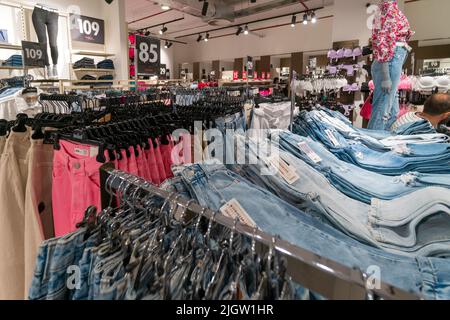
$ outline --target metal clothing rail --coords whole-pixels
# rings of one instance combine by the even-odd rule
[[[365,285],[368,277],[359,270],[349,268],[338,263],[291,244],[257,229],[252,228],[240,223],[236,224],[232,219],[208,209],[202,207],[191,201],[184,200],[141,179],[115,169],[113,164],[109,163],[101,166],[100,173],[102,208],[107,208],[112,202],[111,190],[128,190],[130,186],[147,193],[166,199],[179,208],[184,208],[183,221],[190,221],[200,215],[245,236],[255,239],[261,250],[265,251],[271,248],[277,251],[288,260],[288,273],[295,282],[329,299],[341,300],[345,299],[360,300],[374,299],[401,300],[418,300],[423,299],[416,295],[394,287],[382,282],[379,289],[368,290]]]

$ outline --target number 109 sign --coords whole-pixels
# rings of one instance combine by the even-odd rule
[[[45,56],[44,56],[46,53],[43,48],[39,43],[24,41],[22,41],[23,59],[24,68],[25,67],[44,67],[45,65]]]
[[[94,18],[85,16],[71,14],[70,18],[71,24],[71,36],[72,40],[76,41],[92,43],[99,44],[105,44],[105,25],[104,20]]]
[[[136,38],[136,48],[137,70],[137,75],[159,75],[160,71],[160,57],[161,45],[160,40],[156,38],[140,36],[138,35]]]

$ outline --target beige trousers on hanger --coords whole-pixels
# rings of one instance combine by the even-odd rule
[[[54,238],[54,231],[52,205],[52,181],[53,159],[53,146],[43,144],[43,140],[31,140],[31,146],[29,150],[27,159],[28,165],[28,177],[26,185],[25,199],[24,230],[24,241],[25,297],[27,297],[34,273],[36,259],[40,245],[45,239]]]
[[[24,237],[25,223],[24,216],[25,210],[24,206],[25,202],[25,187],[28,173],[27,156],[30,146],[30,132],[20,133],[11,132],[6,142],[0,161],[0,268],[0,300],[24,299],[25,286],[24,279],[25,269],[24,252]]]
[[[0,156],[3,152],[6,141],[6,137],[4,136],[0,136]]]

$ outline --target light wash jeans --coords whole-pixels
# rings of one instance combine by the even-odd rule
[[[373,197],[374,198],[385,200],[391,200],[428,186],[438,186],[450,188],[450,174],[425,174],[414,172],[404,173],[406,174],[391,177],[368,171],[350,163],[347,163],[338,159],[321,144],[308,138],[302,137],[289,132],[276,132],[272,135],[278,139],[278,144],[281,149],[290,153],[296,157],[304,161],[314,168],[322,173],[330,182],[334,186],[353,199],[370,204]],[[320,157],[320,162],[313,162],[308,155],[307,156],[298,144],[306,144],[314,153]]]
[[[245,179],[227,169],[222,165],[194,165],[185,169],[182,174],[184,181],[191,191],[199,201],[200,205],[208,207],[214,210],[218,210],[230,200],[236,199],[261,230],[274,235],[280,235],[282,239],[292,243],[323,257],[338,262],[351,268],[356,268],[365,272],[371,267],[379,268],[382,280],[397,287],[420,294],[429,299],[450,299],[450,264],[444,259],[418,257],[414,259],[388,253],[381,250],[364,245],[333,228],[320,222],[268,192],[252,184]]]
[[[389,130],[397,119],[400,110],[398,96],[398,86],[400,82],[403,66],[407,58],[408,52],[404,47],[397,47],[393,58],[389,63],[390,76],[392,83],[392,87],[389,93],[384,93],[381,87],[383,81],[382,70],[382,65],[377,61],[374,62],[372,66],[372,75],[375,86],[372,109],[372,113],[368,128],[374,130]]]
[[[326,178],[303,161],[283,151],[279,151],[280,157],[289,164],[299,177],[297,181],[289,184],[277,171],[270,175],[260,175],[263,170],[268,170],[268,161],[261,154],[257,164],[228,166],[234,171],[255,184],[264,188],[303,211],[307,214],[321,221],[332,225],[350,236],[361,241],[397,254],[412,256],[438,256],[450,254],[450,227],[448,223],[450,219],[450,189],[432,187],[419,190],[403,197],[388,201],[373,199],[371,205],[365,204],[348,197],[332,186]],[[247,145],[249,152],[256,156],[257,146],[253,141],[249,141]],[[259,145],[260,149],[269,150],[269,148]],[[441,221],[440,226],[432,221]]]

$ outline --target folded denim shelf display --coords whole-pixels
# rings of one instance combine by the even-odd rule
[[[450,162],[450,145],[446,136],[442,136],[438,143],[406,144],[409,142],[413,142],[415,138],[419,139],[419,136],[414,137],[409,141],[405,139],[399,140],[402,145],[392,146],[386,146],[371,138],[362,134],[357,135],[357,141],[355,133],[352,138],[341,134],[336,127],[352,130],[356,133],[356,129],[347,125],[335,117],[330,116],[327,112],[316,110],[310,112],[302,111],[295,121],[293,131],[306,137],[310,137],[326,146],[337,158],[344,161],[358,166],[367,170],[386,175],[396,176],[406,172],[433,173],[442,174],[450,172],[446,164]],[[432,138],[437,140],[436,136]]]
[[[4,60],[3,66],[14,67],[23,67],[23,59],[21,55],[13,55],[10,57],[5,61]]]

